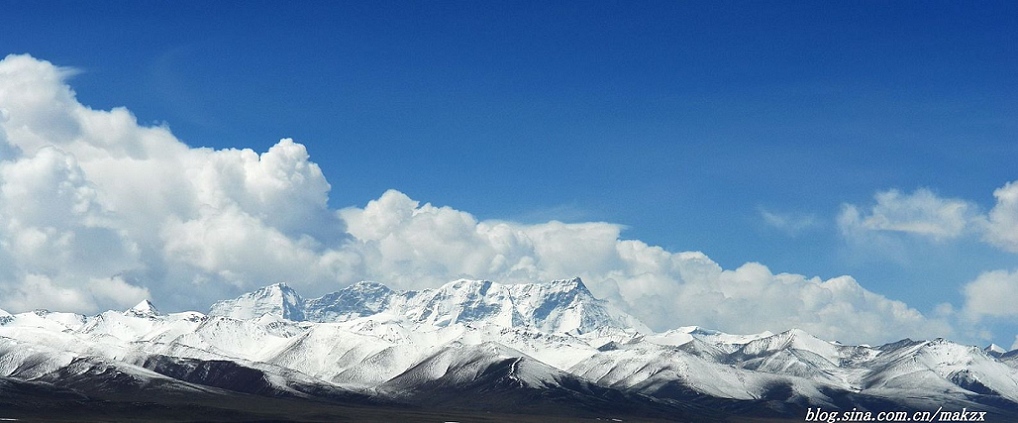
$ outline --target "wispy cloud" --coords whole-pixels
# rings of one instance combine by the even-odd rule
[[[779,230],[790,236],[796,236],[808,230],[814,229],[821,226],[821,220],[814,215],[810,214],[780,213],[770,211],[759,206],[758,212],[765,223],[769,226]]]
[[[576,222],[590,220],[592,215],[590,211],[583,208],[575,204],[566,203],[545,207],[533,208],[515,216],[510,216],[509,220],[526,223],[543,222],[554,220],[565,222]]]

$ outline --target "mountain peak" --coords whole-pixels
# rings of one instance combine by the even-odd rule
[[[277,282],[279,283],[272,284],[255,291],[256,292],[296,292],[284,282]]]
[[[816,337],[810,333],[804,330],[797,328],[793,328],[786,331],[778,335],[786,335],[790,338],[797,338],[816,339]]]
[[[635,318],[594,297],[579,277],[540,283],[505,285],[486,280],[458,279],[438,288],[418,291],[395,291],[378,282],[362,281],[318,298],[305,300],[283,283],[271,285],[230,300],[218,302],[212,306],[210,314],[242,320],[257,318],[265,313],[295,321],[338,322],[385,312],[420,323],[442,326],[458,323],[484,322],[506,327],[531,326],[550,332],[566,333],[572,331],[584,333],[606,328],[610,328],[649,333],[649,329]]]
[[[486,280],[460,279],[446,284],[439,288],[439,290],[469,290],[473,291],[475,290],[479,292],[483,295],[492,287],[493,282]]]
[[[999,357],[1007,352],[1005,349],[999,346],[992,342],[991,344],[984,348],[984,350],[987,354],[995,357]]]
[[[366,280],[364,281],[360,281],[353,284],[343,290],[356,290],[358,291],[371,290],[392,291],[389,287],[379,282]]]
[[[427,323],[437,326],[446,326],[457,323],[485,322],[508,327],[522,325],[524,321],[516,308],[509,285],[504,285],[485,280],[458,279],[433,290],[411,291],[401,293],[405,299],[401,314],[417,322]]]
[[[605,301],[595,298],[579,277],[569,279],[562,279],[544,283],[513,285],[512,290],[514,300],[521,311],[536,327],[549,332],[571,332],[586,333],[605,328],[632,329],[642,333],[650,333],[649,328],[635,318],[615,308]]]
[[[307,300],[304,304],[304,315],[307,320],[318,322],[333,322],[344,321],[354,318],[373,315],[383,311],[389,306],[389,300],[393,295],[393,291],[383,284],[372,281],[360,281],[344,288],[339,291],[327,294],[318,298]]]
[[[569,279],[552,280],[548,285],[557,291],[567,292],[572,291],[581,292],[588,295],[592,295],[579,276]]]
[[[686,326],[676,329],[676,331],[685,333],[689,334],[708,335],[718,335],[723,333],[718,331],[704,328],[699,326]]]
[[[211,308],[209,315],[214,316],[222,316],[242,320],[254,319],[266,314],[270,314],[294,321],[305,321],[304,310],[304,299],[297,294],[294,290],[284,283],[280,282],[243,295],[235,299],[216,302]]]
[[[159,310],[147,299],[143,300],[133,307],[124,312],[123,314],[138,317],[142,317],[155,316],[160,314]]]

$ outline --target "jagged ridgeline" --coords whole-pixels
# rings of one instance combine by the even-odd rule
[[[338,322],[385,313],[413,323],[444,327],[452,324],[487,323],[505,327],[531,327],[547,333],[586,333],[607,327],[644,333],[651,331],[637,319],[616,309],[607,302],[594,298],[579,278],[568,280],[558,280],[545,284],[502,285],[488,281],[458,280],[435,290],[412,291],[394,291],[377,282],[360,282],[344,289],[318,298],[306,300],[285,284],[276,284],[242,296],[236,299],[218,302],[211,307],[210,315],[229,317],[240,320],[257,318],[267,314],[294,321]]]
[[[148,300],[125,312],[108,311],[91,317],[59,312],[0,313],[0,405],[14,413],[39,413],[32,405],[44,400],[85,412],[110,412],[109,407],[137,411],[126,404],[156,404],[144,410],[178,410],[181,403],[218,417],[213,420],[279,419],[281,410],[318,410],[286,419],[311,420],[353,414],[383,420],[412,408],[422,413],[511,413],[517,419],[550,415],[559,418],[632,418],[688,421],[721,420],[746,416],[801,419],[809,407],[830,410],[981,410],[994,422],[1018,419],[1018,352],[995,347],[984,350],[943,340],[898,342],[877,347],[844,345],[825,341],[797,329],[775,334],[733,335],[692,326],[655,334],[635,318],[592,295],[579,279],[530,284],[506,285],[485,281],[459,280],[431,290],[397,291],[375,282],[362,282],[318,298],[306,299],[282,283],[214,304],[209,313],[188,312],[163,314]],[[250,398],[272,398],[261,403]]]

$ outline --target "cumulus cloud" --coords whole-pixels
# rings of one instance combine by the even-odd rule
[[[1005,250],[1018,253],[1018,180],[995,190],[993,194],[997,202],[986,218],[984,239],[989,242]]]
[[[982,273],[974,280],[965,285],[962,290],[965,297],[964,311],[969,317],[979,318],[984,316],[1005,317],[1018,317],[1018,310],[1013,303],[1018,296],[1018,271],[1014,272],[1003,270],[998,270]]]
[[[0,62],[0,264],[0,307],[14,311],[43,307],[80,311],[131,306],[143,297],[155,297],[163,309],[205,309],[212,301],[283,280],[314,296],[366,278],[403,288],[431,288],[459,277],[490,279],[511,284],[581,276],[596,295],[609,299],[658,330],[693,324],[734,332],[779,331],[798,326],[826,338],[852,342],[877,342],[909,337],[949,336],[951,328],[941,320],[928,318],[901,302],[870,292],[849,276],[825,280],[792,274],[774,274],[763,264],[749,263],[735,269],[725,269],[700,252],[672,252],[635,240],[622,240],[622,226],[603,222],[526,224],[478,219],[464,211],[420,203],[395,189],[362,206],[330,211],[327,204],[330,186],[304,146],[286,138],[262,154],[246,149],[192,148],[176,139],[166,126],[141,126],[127,109],[94,110],[79,103],[65,81],[73,72],[27,56],[9,56]],[[888,195],[865,218],[857,211],[849,222],[857,227],[907,231],[951,238],[964,229],[955,222],[970,211],[965,203],[942,201],[922,192],[910,196]],[[927,224],[904,224],[910,218]]]
[[[552,279],[574,274],[583,278],[596,295],[608,298],[658,330],[694,324],[741,333],[751,333],[797,327],[834,339],[857,342],[892,339],[903,336],[943,336],[951,331],[946,323],[928,318],[904,304],[868,291],[848,276],[824,280],[792,274],[774,274],[763,264],[749,263],[733,270],[726,270],[700,252],[675,253],[634,240],[620,240],[620,226],[603,222],[522,224],[496,221],[478,221],[467,212],[417,202],[397,191],[389,191],[363,208],[349,208],[339,211],[355,240],[348,246],[360,256],[366,278],[397,283],[403,287],[434,286],[457,276],[477,277],[512,283]]]
[[[296,277],[296,285],[333,281],[343,255],[322,253],[346,239],[342,222],[326,205],[329,186],[317,165],[310,161],[305,147],[286,138],[261,155],[251,150],[192,148],[177,140],[165,126],[141,126],[127,109],[94,110],[79,103],[65,80],[75,72],[25,55],[10,55],[0,62],[0,141],[4,155],[0,160],[0,257],[5,264],[0,270],[0,294],[9,299],[3,306],[17,310],[39,306],[47,294],[54,296],[51,306],[78,309],[131,306],[143,294],[168,298],[187,307],[205,307],[211,297]]]
[[[94,312],[99,304],[109,303],[122,304],[135,304],[150,297],[149,291],[145,288],[128,284],[118,277],[112,277],[104,279],[92,279],[79,286],[60,286],[47,276],[38,274],[28,274],[14,287],[5,287],[4,308],[8,310],[22,310],[45,309],[84,313]]]
[[[976,214],[977,207],[972,203],[957,199],[945,199],[938,196],[928,189],[921,188],[910,194],[903,194],[896,190],[889,190],[875,194],[876,204],[863,213],[857,206],[845,204],[838,218],[838,224],[844,234],[855,234],[866,231],[880,231],[905,233],[928,237],[938,240],[943,240],[955,238],[963,234],[969,226]]]
[[[865,238],[871,234],[905,233],[940,241],[953,239],[968,235],[978,235],[984,241],[1003,250],[1018,253],[1018,181],[1012,181],[992,192],[997,202],[988,213],[982,213],[976,204],[968,200],[942,198],[923,187],[910,194],[904,194],[894,189],[875,194],[876,204],[867,210],[853,204],[844,204],[837,220],[842,234],[850,238]]]

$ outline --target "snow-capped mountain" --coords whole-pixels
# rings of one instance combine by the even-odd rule
[[[460,323],[483,322],[506,327],[533,327],[547,333],[585,333],[608,328],[649,333],[649,329],[637,319],[594,297],[579,278],[558,280],[543,284],[504,285],[493,282],[461,279],[438,288],[419,291],[394,291],[376,282],[360,282],[338,291],[315,299],[305,300],[285,284],[276,284],[242,296],[236,299],[217,302],[212,307],[210,315],[228,317],[241,320],[256,318],[266,314],[276,315],[292,321],[337,322],[384,313],[400,316],[410,322],[438,327]]]
[[[235,299],[217,302],[211,307],[210,315],[223,316],[241,320],[253,319],[266,314],[279,316],[291,320],[304,320],[304,299],[284,283],[278,283],[243,295]]]
[[[594,297],[578,278],[537,284],[504,285],[487,281],[458,280],[433,290],[397,291],[375,282],[361,282],[318,298],[306,299],[282,283],[214,304],[207,315],[198,312],[162,313],[147,300],[123,312],[109,311],[92,316],[42,311],[14,314],[0,312],[0,386],[45,386],[87,396],[119,394],[138,388],[170,390],[179,395],[222,396],[225,392],[322,400],[425,404],[434,407],[494,407],[516,412],[525,404],[604,412],[621,409],[633,414],[697,419],[735,414],[795,416],[809,406],[830,409],[905,409],[929,406],[985,410],[1005,419],[1018,416],[1018,351],[964,346],[943,340],[921,341],[905,340],[877,347],[844,345],[825,341],[797,329],[775,334],[734,335],[692,326],[655,334],[633,317]]]
[[[1008,351],[1001,347],[995,344],[990,344],[983,350],[988,354],[997,357],[999,357],[1008,352]]]

